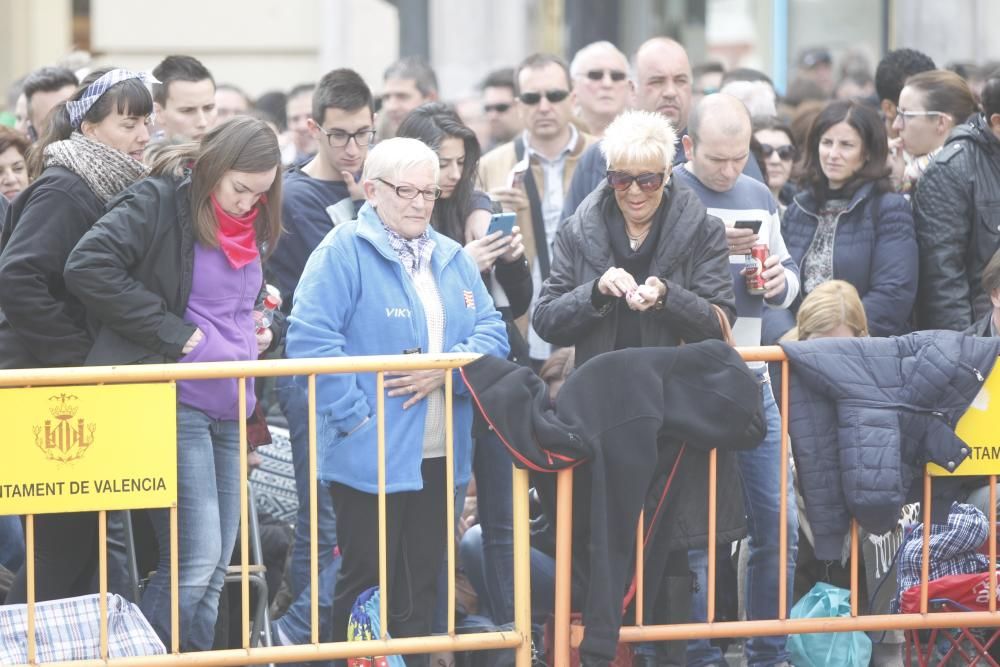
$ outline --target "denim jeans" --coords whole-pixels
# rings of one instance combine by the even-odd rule
[[[491,431],[486,435],[477,439],[473,463],[477,492],[477,505],[483,553],[483,569],[485,588],[487,594],[485,607],[494,623],[500,625],[514,622],[513,587],[513,547],[512,476],[513,464],[510,454],[497,435]]]
[[[554,610],[555,561],[552,557],[533,547],[530,553],[530,577],[531,607],[533,624],[543,625]],[[475,525],[466,532],[461,541],[459,549],[459,558],[461,567],[475,590],[480,601],[488,598],[487,579],[485,570],[484,545],[481,525]]]
[[[25,540],[20,517],[15,515],[0,516],[0,564],[11,572],[15,572],[23,565],[25,557]]]
[[[178,560],[180,647],[182,651],[212,649],[220,594],[239,528],[239,427],[237,421],[219,421],[194,408],[179,405],[177,409],[178,465]],[[170,646],[170,524],[168,509],[158,509],[149,512],[159,546],[159,560],[156,572],[150,580],[140,604],[142,611],[166,646]]]
[[[288,422],[298,500],[298,509],[295,524],[295,532],[289,572],[293,601],[283,616],[275,622],[283,637],[294,644],[311,643],[310,532],[310,490],[308,448],[308,396],[305,388],[295,383],[293,377],[279,377],[277,383],[277,390],[280,407]],[[317,490],[317,545],[319,594],[320,642],[331,641],[332,605],[334,589],[341,559],[333,553],[337,545],[336,520],[330,495],[326,488],[319,486]]]
[[[767,426],[767,436],[756,449],[737,452],[738,465],[747,516],[749,539],[749,558],[745,586],[746,614],[748,620],[776,619],[778,614],[778,587],[780,495],[780,467],[781,418],[764,369],[754,369],[761,381],[761,391]],[[773,665],[789,660],[785,636],[751,637],[745,643],[744,650],[748,666]],[[797,548],[798,524],[793,478],[789,463],[784,463],[788,467],[787,508],[787,610],[791,609]],[[697,582],[692,600],[692,621],[705,621],[707,616],[707,551],[693,549],[689,554],[690,565]],[[706,640],[688,641],[688,665],[692,667],[725,663],[720,651]]]

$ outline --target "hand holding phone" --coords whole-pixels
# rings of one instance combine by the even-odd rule
[[[761,220],[737,220],[733,226],[726,228],[726,238],[730,255],[744,255],[749,254],[752,247],[758,241],[761,224]]]
[[[499,231],[501,231],[503,236],[509,236],[511,233],[516,221],[516,214],[512,212],[493,213],[487,232],[487,236]]]

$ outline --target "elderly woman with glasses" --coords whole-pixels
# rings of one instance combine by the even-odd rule
[[[608,164],[607,183],[590,194],[572,216],[564,222],[557,233],[550,276],[542,288],[534,315],[534,327],[541,337],[558,346],[575,345],[578,365],[603,352],[629,347],[674,345],[722,336],[718,312],[734,321],[734,297],[723,224],[708,214],[693,192],[669,178],[674,155],[674,132],[666,118],[650,112],[629,111],[622,114],[608,127],[601,147]]]
[[[312,253],[297,288],[285,347],[289,358],[462,352],[505,356],[509,353],[505,326],[486,289],[474,260],[455,242],[429,226],[438,197],[439,157],[420,140],[396,138],[379,143],[366,158],[362,183],[366,198],[356,221],[338,226]],[[389,633],[396,637],[429,635],[438,574],[449,534],[445,512],[446,492],[445,441],[445,370],[386,373],[385,416],[388,567]],[[317,377],[319,479],[327,483],[338,520],[338,542],[343,558],[334,594],[333,613],[334,641],[345,641],[351,607],[360,593],[379,583],[377,419],[378,390],[374,373],[325,375]],[[470,477],[472,405],[461,381],[453,383],[454,483],[465,484]],[[426,665],[426,657],[408,657],[408,665]]]
[[[675,133],[668,120],[660,114],[626,110],[607,127],[601,146],[607,165],[606,183],[594,190],[557,230],[550,276],[542,287],[532,322],[540,337],[558,346],[574,346],[578,367],[601,353],[632,347],[665,347],[724,337],[722,320],[735,321],[735,300],[723,222],[709,215],[696,194],[671,174],[675,148]],[[706,548],[708,519],[703,490],[708,480],[707,454],[689,449],[682,456],[680,446],[666,435],[657,444],[658,469],[679,466],[670,493],[670,508],[656,532],[663,536],[654,558],[647,552],[646,623],[687,620],[691,586],[687,549]],[[741,492],[724,494],[717,509],[717,535],[720,542],[739,538],[745,531]],[[717,477],[720,488],[740,489],[733,453],[720,451]],[[668,650],[679,665],[684,663],[684,642],[674,643]],[[578,487],[588,475],[575,475],[575,497],[587,497],[588,489]]]

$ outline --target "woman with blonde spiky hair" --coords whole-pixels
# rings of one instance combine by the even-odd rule
[[[725,337],[724,328],[735,319],[735,301],[724,224],[708,214],[696,194],[671,174],[675,149],[675,132],[668,119],[657,113],[627,110],[607,127],[601,146],[607,162],[606,182],[592,192],[560,227],[555,239],[550,276],[542,287],[533,316],[533,327],[542,338],[558,346],[575,346],[577,368],[601,353],[632,347],[664,347]],[[647,550],[647,599],[645,624],[688,618],[691,586],[687,549],[704,549],[708,542],[705,494],[708,471],[706,454],[688,450],[681,457],[680,443],[666,439],[656,444],[658,463],[670,468],[677,461],[677,475],[670,490],[670,510],[657,529],[657,543]],[[724,544],[744,534],[744,509],[741,492],[722,494],[717,511],[717,541]],[[734,452],[718,452],[718,488],[740,490]],[[588,634],[581,646],[581,655],[600,658],[615,651],[588,622]],[[672,659],[683,664],[685,642],[671,642]],[[609,604],[621,611],[620,600]]]

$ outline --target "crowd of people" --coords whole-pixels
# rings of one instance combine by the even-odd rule
[[[586,45],[569,61],[540,52],[483,78],[478,104],[442,102],[435,72],[420,58],[401,58],[375,83],[341,67],[312,82],[252,98],[237,86],[218,82],[193,56],[170,55],[149,73],[114,67],[81,72],[51,65],[29,73],[9,94],[17,126],[0,128],[0,369],[469,351],[508,359],[549,381],[553,397],[572,369],[606,353],[632,348],[667,348],[719,338],[741,347],[831,337],[886,337],[939,328],[988,338],[1000,335],[1000,70],[941,67],[911,48],[889,52],[874,68],[852,56],[836,78],[828,50],[807,49],[785,96],[758,70],[692,63],[680,42],[658,36],[643,43],[630,58],[609,41]],[[431,370],[385,374],[388,631],[395,638],[443,632],[445,540],[462,539],[461,566],[477,593],[479,615],[498,628],[513,623],[512,454],[479,412],[459,376]],[[309,477],[309,402],[304,378],[282,377],[273,388],[247,383],[247,410],[288,426],[298,503],[287,573],[289,602],[272,627],[277,644],[310,643],[310,519],[318,524],[320,640],[347,640],[352,607],[379,579],[376,377],[371,373],[317,377],[318,480]],[[740,612],[749,620],[777,618],[779,577],[786,577],[789,609],[797,598],[796,565],[813,554],[809,527],[797,506],[794,462],[781,460],[781,416],[766,363],[749,362],[767,429],[756,448],[719,451],[718,472],[721,497],[716,536],[708,535],[702,495],[678,502],[662,582],[647,594],[645,624],[707,620],[708,542],[741,543]],[[191,651],[213,648],[221,589],[239,530],[239,406],[236,380],[179,381],[177,392],[180,647]],[[78,513],[36,516],[36,597],[46,601],[95,591],[97,515]],[[169,514],[148,512],[157,557],[139,606],[162,641],[170,643]],[[633,665],[725,665],[719,645],[703,640],[636,645]],[[19,520],[0,516],[0,564],[15,573],[6,602],[26,600],[23,537]],[[551,517],[541,511],[531,557],[535,591],[551,591]],[[745,639],[747,665],[790,665],[785,636]],[[453,393],[455,489],[446,488],[444,419],[448,385]],[[685,460],[684,485],[706,487],[696,453]],[[608,665],[606,648],[584,640],[583,665]],[[781,502],[786,502],[787,571],[778,573]],[[276,291],[282,309],[262,327],[254,316]],[[445,499],[471,508],[456,527],[446,525]],[[536,622],[543,623],[552,598],[541,595],[532,606]],[[406,657],[408,665],[451,664],[441,655]],[[494,228],[505,212],[517,215],[513,229]],[[310,516],[311,485],[319,484],[317,516]],[[780,495],[781,469],[787,469],[789,495]]]

